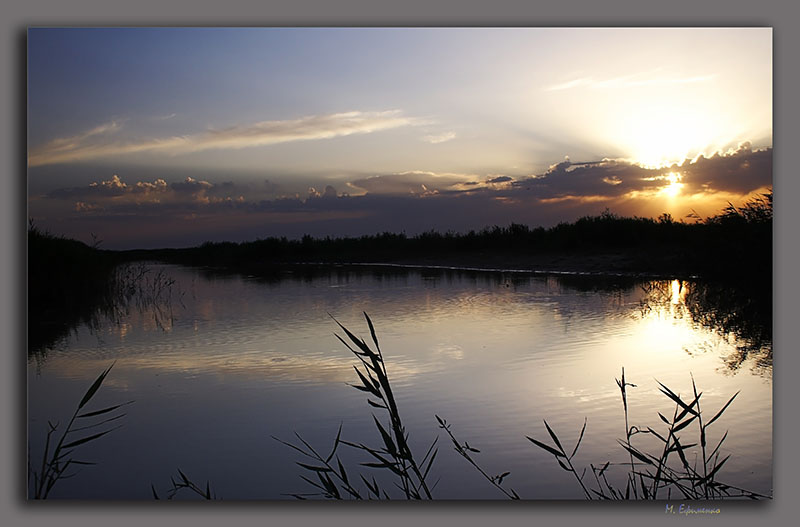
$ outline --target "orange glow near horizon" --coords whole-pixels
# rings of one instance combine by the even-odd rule
[[[665,178],[669,183],[660,190],[660,193],[664,194],[670,198],[674,198],[678,196],[681,192],[681,190],[684,185],[681,181],[682,177],[681,173],[671,172]]]

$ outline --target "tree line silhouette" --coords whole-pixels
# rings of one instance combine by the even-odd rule
[[[268,265],[304,262],[325,263],[411,263],[503,267],[503,263],[519,268],[547,268],[543,270],[611,271],[681,275],[694,275],[716,278],[740,278],[745,275],[760,280],[771,280],[772,258],[772,191],[750,200],[742,208],[730,205],[719,214],[705,219],[694,216],[692,222],[677,221],[665,213],[658,218],[622,217],[608,211],[596,216],[588,216],[548,228],[513,223],[506,227],[495,226],[465,233],[428,231],[413,236],[387,232],[359,237],[315,238],[307,235],[299,239],[273,237],[246,242],[208,242],[194,248],[126,251],[126,257],[136,259],[150,258],[185,264],[234,268],[251,271]],[[560,265],[570,269],[553,268]]]
[[[28,230],[28,320],[29,354],[47,347],[81,323],[94,324],[99,314],[113,311],[122,289],[136,287],[134,277],[121,287],[116,270],[123,263],[151,260],[267,275],[273,268],[296,263],[397,263],[550,270],[566,270],[667,275],[672,278],[698,276],[710,282],[734,285],[748,297],[758,297],[758,305],[767,306],[771,315],[773,193],[769,191],[736,208],[732,203],[719,214],[703,219],[694,215],[691,222],[677,221],[666,213],[657,218],[621,217],[609,211],[547,228],[512,223],[508,227],[495,226],[465,233],[428,231],[411,237],[403,233],[385,233],[358,237],[316,238],[307,235],[297,240],[273,237],[247,242],[208,242],[193,248],[145,250],[111,251],[39,230],[31,221]]]

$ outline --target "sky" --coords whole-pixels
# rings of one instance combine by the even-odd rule
[[[113,249],[193,246],[208,241],[245,241],[274,236],[356,236],[382,232],[465,231],[515,222],[546,227],[606,211],[621,215],[655,217],[667,212],[677,219],[711,215],[772,187],[772,32],[771,28],[31,28],[28,35],[28,215],[39,228]]]

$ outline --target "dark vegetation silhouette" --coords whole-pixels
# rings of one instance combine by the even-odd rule
[[[33,354],[47,348],[68,334],[72,328],[81,323],[91,326],[95,323],[98,310],[108,312],[114,298],[113,277],[119,260],[113,253],[101,250],[78,241],[65,238],[41,231],[31,221],[28,231],[28,354]]]
[[[249,242],[207,242],[198,247],[183,249],[137,250],[124,252],[127,258],[156,259],[191,265],[225,267],[250,272],[262,271],[270,265],[304,262],[323,263],[401,263],[427,265],[431,264],[606,273],[669,274],[675,276],[697,275],[717,279],[736,279],[745,277],[771,280],[772,260],[772,191],[749,201],[739,208],[731,204],[718,215],[703,219],[692,213],[693,222],[677,221],[666,213],[658,218],[622,217],[607,211],[597,216],[588,216],[571,223],[561,223],[548,229],[513,223],[507,227],[495,226],[465,233],[431,231],[412,236],[401,233],[387,233],[349,238],[314,238],[308,235],[299,240],[272,237]]]
[[[570,454],[564,448],[557,434],[544,419],[544,424],[553,444],[549,444],[527,436],[528,440],[547,453],[552,454],[560,467],[574,476],[586,499],[617,500],[655,500],[659,499],[718,500],[728,498],[744,498],[756,500],[770,497],[718,480],[719,473],[732,454],[723,457],[720,450],[728,435],[727,430],[718,441],[711,442],[707,431],[733,402],[739,392],[735,394],[709,419],[704,422],[700,403],[701,395],[692,376],[692,393],[689,398],[683,398],[658,381],[659,391],[675,404],[671,419],[659,412],[661,432],[651,426],[631,425],[628,412],[628,388],[636,388],[635,384],[627,382],[624,367],[620,379],[615,379],[622,396],[625,426],[625,440],[618,439],[618,444],[628,453],[630,464],[614,463],[615,467],[628,466],[624,485],[611,483],[607,474],[612,463],[608,461],[601,465],[590,464],[591,477],[587,477],[586,467],[579,474],[572,461],[582,442],[587,425],[586,419],[577,441]],[[657,438],[660,451],[650,452],[633,445],[632,438],[639,435],[646,435]],[[679,433],[697,428],[697,443],[681,442]]]
[[[336,335],[340,342],[360,361],[363,371],[353,366],[360,382],[351,386],[367,394],[369,406],[384,411],[386,418],[384,425],[373,413],[373,420],[382,440],[382,446],[371,447],[361,442],[357,443],[341,439],[341,425],[330,454],[323,458],[302,436],[296,435],[302,446],[298,446],[276,438],[280,442],[296,450],[315,463],[311,464],[298,462],[299,466],[317,476],[318,481],[303,476],[304,480],[320,491],[309,495],[339,499],[346,497],[357,499],[391,499],[387,490],[373,477],[371,482],[361,474],[360,479],[351,481],[340,457],[335,454],[340,445],[359,450],[370,455],[370,460],[360,464],[365,467],[387,470],[396,476],[395,487],[401,490],[405,499],[433,499],[432,490],[436,484],[430,485],[427,479],[438,451],[437,445],[438,437],[433,442],[422,457],[415,455],[409,443],[409,436],[402,421],[389,379],[386,365],[371,319],[364,313],[370,332],[374,349],[363,339],[355,335],[340,323],[335,321],[348,339]],[[291,494],[302,500],[308,495]],[[366,490],[358,490],[362,481]]]
[[[174,281],[162,271],[154,271],[141,262],[132,262],[117,252],[100,249],[97,239],[93,246],[41,231],[31,222],[28,231],[28,356],[40,360],[46,356],[48,350],[69,334],[75,327],[84,324],[95,331],[103,320],[117,321],[131,310],[149,311],[157,327],[163,327],[171,321],[173,302],[181,302],[180,292],[173,292]]]

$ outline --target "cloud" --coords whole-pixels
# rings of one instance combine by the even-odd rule
[[[202,192],[214,186],[207,181],[199,181],[191,177],[188,177],[182,182],[173,183],[169,186],[174,190],[181,192],[188,192],[193,194],[198,192]]]
[[[593,201],[655,197],[673,182],[680,182],[680,193],[684,196],[725,192],[737,195],[744,195],[772,184],[772,149],[754,150],[746,142],[736,149],[662,168],[648,168],[623,160],[606,160],[576,163],[566,160],[551,166],[545,173],[524,177],[514,177],[502,174],[489,174],[482,177],[472,174],[444,173],[413,171],[356,178],[346,182],[352,193],[341,193],[331,184],[311,184],[303,194],[278,194],[279,188],[268,180],[251,184],[236,184],[230,181],[216,183],[191,176],[169,183],[162,177],[128,184],[118,175],[80,187],[60,189],[46,195],[45,199],[70,201],[78,212],[100,211],[128,213],[145,209],[195,210],[199,207],[235,207],[242,210],[273,211],[344,210],[366,201],[355,201],[349,198],[367,195],[397,198],[421,198],[439,200],[443,210],[453,202],[443,198],[472,195],[507,202],[552,203],[568,201]]]
[[[315,187],[309,187],[308,198],[311,199],[318,198],[327,199],[336,198],[338,194],[336,188],[330,185],[327,185],[323,192],[319,192]]]
[[[732,192],[738,194],[744,194],[772,185],[772,149],[752,150],[749,143],[743,143],[739,148],[723,153],[717,153],[710,157],[700,157],[667,167],[657,168],[648,168],[623,160],[607,160],[583,163],[562,162],[551,166],[544,174],[516,181],[515,186],[529,188],[540,198],[547,199],[569,196],[589,196],[600,195],[610,197],[617,197],[633,192],[657,192],[667,185],[671,174],[677,174],[683,186],[682,194],[692,194],[706,192]]]
[[[440,174],[422,171],[410,171],[399,173],[373,176],[348,182],[352,188],[374,194],[392,194],[423,195],[440,192],[456,190],[462,185],[466,184],[475,179],[475,175],[444,173]]]
[[[710,189],[716,189],[739,193],[745,193],[751,191],[760,186],[772,186],[772,170],[773,166],[772,149],[760,150],[752,150],[750,143],[743,143],[734,151],[730,151],[724,154],[717,153],[708,158],[701,156],[690,162],[685,162],[679,167],[684,176],[684,181],[690,183],[692,191],[706,191]]]
[[[652,76],[652,72],[645,72],[643,73],[633,74],[605,79],[599,79],[592,77],[581,77],[545,87],[544,91],[563,91],[578,88],[601,89],[610,89],[664,85],[670,85],[691,84],[705,82],[713,80],[714,75],[707,75],[686,77],[678,76],[671,77],[659,76]]]
[[[509,182],[513,180],[514,179],[508,176],[497,176],[491,178],[487,180],[487,183],[494,184]]]
[[[127,141],[109,141],[108,135],[119,130],[121,125],[117,122],[97,127],[85,133],[68,138],[56,139],[29,151],[28,162],[30,167],[59,163],[68,163],[121,155],[140,153],[156,153],[175,155],[215,149],[237,149],[277,144],[295,141],[327,139],[357,134],[365,134],[422,123],[416,119],[403,116],[399,110],[373,112],[353,112],[308,116],[293,120],[267,121],[218,129],[210,129],[200,133],[160,138],[151,138]]]
[[[772,185],[772,149],[754,150],[746,142],[738,148],[659,169],[642,167],[627,161],[607,159],[601,161],[556,163],[543,173],[527,177],[495,174],[479,175],[414,171],[350,179],[347,185],[358,192],[347,194],[324,182],[310,186],[302,194],[267,196],[264,186],[276,191],[267,180],[244,184],[189,177],[170,182],[160,177],[129,183],[117,175],[80,187],[61,189],[41,197],[28,199],[32,216],[45,228],[58,232],[72,224],[76,232],[96,232],[106,240],[112,240],[111,225],[117,225],[138,238],[134,225],[151,225],[150,236],[159,237],[156,226],[192,237],[193,242],[253,239],[268,236],[334,236],[370,234],[384,231],[414,233],[432,229],[462,231],[513,222],[547,226],[602,212],[606,207],[619,214],[656,216],[667,210],[676,217],[683,217],[694,209],[703,216],[718,213],[729,200],[738,204],[743,197]],[[664,188],[679,180],[681,199],[670,202]],[[208,231],[195,232],[186,222],[215,229],[213,235]],[[671,202],[675,208],[664,208]]]
[[[112,197],[124,195],[132,190],[118,175],[114,174],[109,180],[90,183],[87,187],[76,187],[57,189],[49,193],[46,197],[57,199],[88,199],[102,197]],[[146,185],[156,185],[155,181],[154,183]]]
[[[94,213],[98,211],[127,213],[149,207],[170,207],[178,209],[182,206],[193,206],[220,203],[242,202],[244,198],[236,193],[243,190],[228,182],[216,185],[209,182],[188,177],[182,181],[169,184],[162,178],[158,178],[153,181],[139,181],[130,185],[123,181],[118,175],[114,174],[110,179],[91,183],[87,186],[61,189],[49,193],[46,198],[57,200],[75,200],[75,211]]]
[[[331,185],[327,185],[324,192],[322,196],[324,198],[333,198],[337,197],[337,193],[336,189],[332,186]]]
[[[101,137],[110,135],[118,131],[122,125],[120,121],[111,121],[111,122],[99,125],[85,132],[76,135],[55,139],[47,143],[43,146],[49,155],[56,158],[60,156],[67,156],[72,152],[79,149],[91,139],[101,136]],[[29,154],[29,165],[31,156]],[[34,163],[29,166],[35,166]]]
[[[432,144],[437,144],[446,142],[451,140],[456,137],[456,133],[451,131],[449,132],[444,132],[439,134],[427,135],[422,137],[422,140]]]

